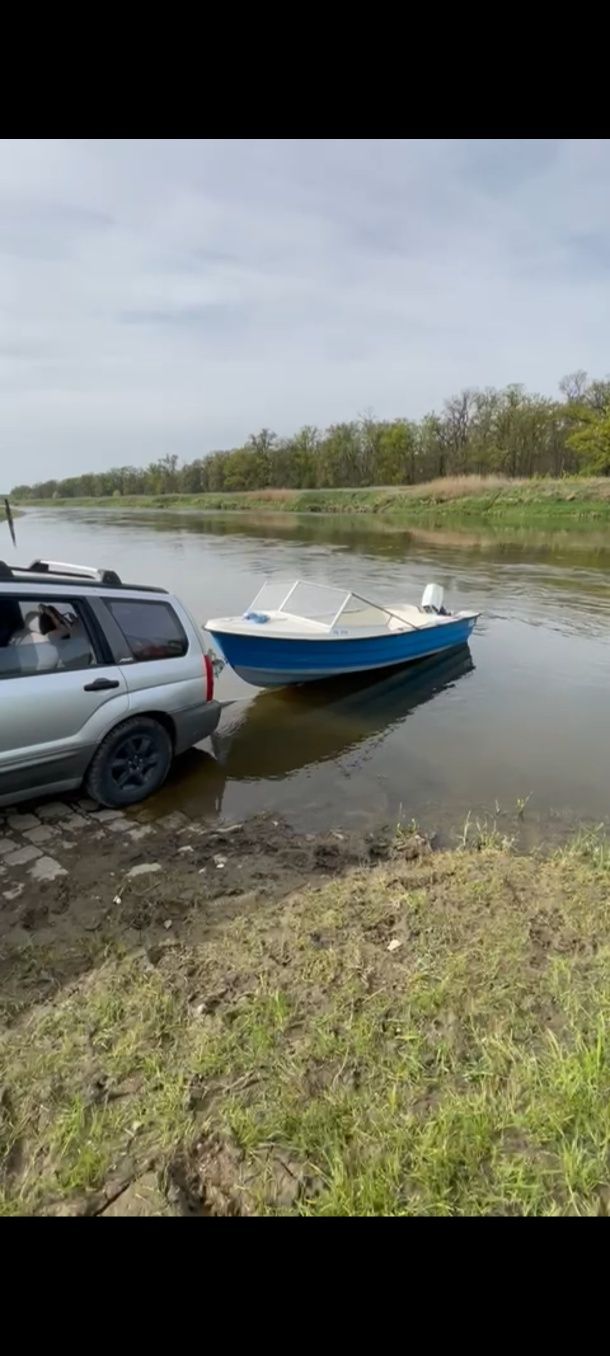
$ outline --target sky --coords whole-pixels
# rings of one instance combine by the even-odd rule
[[[553,395],[562,376],[578,368],[602,378],[610,369],[610,140],[80,140],[0,141],[0,487],[125,464],[144,464],[169,452],[188,459],[237,444],[264,426],[287,435],[306,423],[321,427],[368,412],[383,418],[421,416],[461,389],[521,382],[529,389]]]

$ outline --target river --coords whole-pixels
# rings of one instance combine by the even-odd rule
[[[391,674],[270,693],[256,692],[225,668],[216,693],[227,704],[215,738],[178,761],[164,790],[149,804],[154,815],[176,807],[204,820],[235,821],[262,811],[276,813],[307,832],[329,827],[373,828],[383,821],[414,820],[446,841],[456,840],[466,821],[492,823],[527,847],[539,838],[560,839],[577,824],[606,821],[610,780],[610,722],[608,714],[610,659],[610,546],[602,536],[523,534],[509,538],[482,533],[415,532],[361,519],[173,515],[117,510],[30,510],[17,521],[19,552],[2,545],[6,559],[58,558],[115,568],[125,580],[157,583],[179,594],[198,620],[245,610],[265,577],[306,578],[352,587],[387,602],[418,601],[426,582],[443,584],[449,606],[475,608],[483,614],[466,653]]]

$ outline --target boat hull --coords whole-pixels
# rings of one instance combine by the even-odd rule
[[[425,657],[444,652],[467,643],[476,622],[476,616],[472,615],[439,625],[406,632],[392,633],[362,638],[334,637],[327,639],[284,638],[251,634],[246,635],[210,629],[214,642],[228,663],[241,678],[256,687],[267,688],[318,681],[332,677],[402,665]]]

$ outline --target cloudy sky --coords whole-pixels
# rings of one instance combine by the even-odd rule
[[[561,375],[578,367],[602,377],[610,368],[610,141],[292,140],[3,141],[0,145],[0,489],[20,481],[149,460],[170,451],[188,458],[237,443],[264,425],[286,434],[307,422],[321,426],[371,410],[379,416],[419,416],[462,387],[521,383],[552,394]]]

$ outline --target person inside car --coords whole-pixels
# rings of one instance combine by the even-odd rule
[[[14,633],[9,642],[11,647],[35,647],[35,657],[22,655],[21,667],[38,671],[87,667],[93,660],[89,639],[82,623],[68,604],[41,604],[27,613],[19,630]]]

